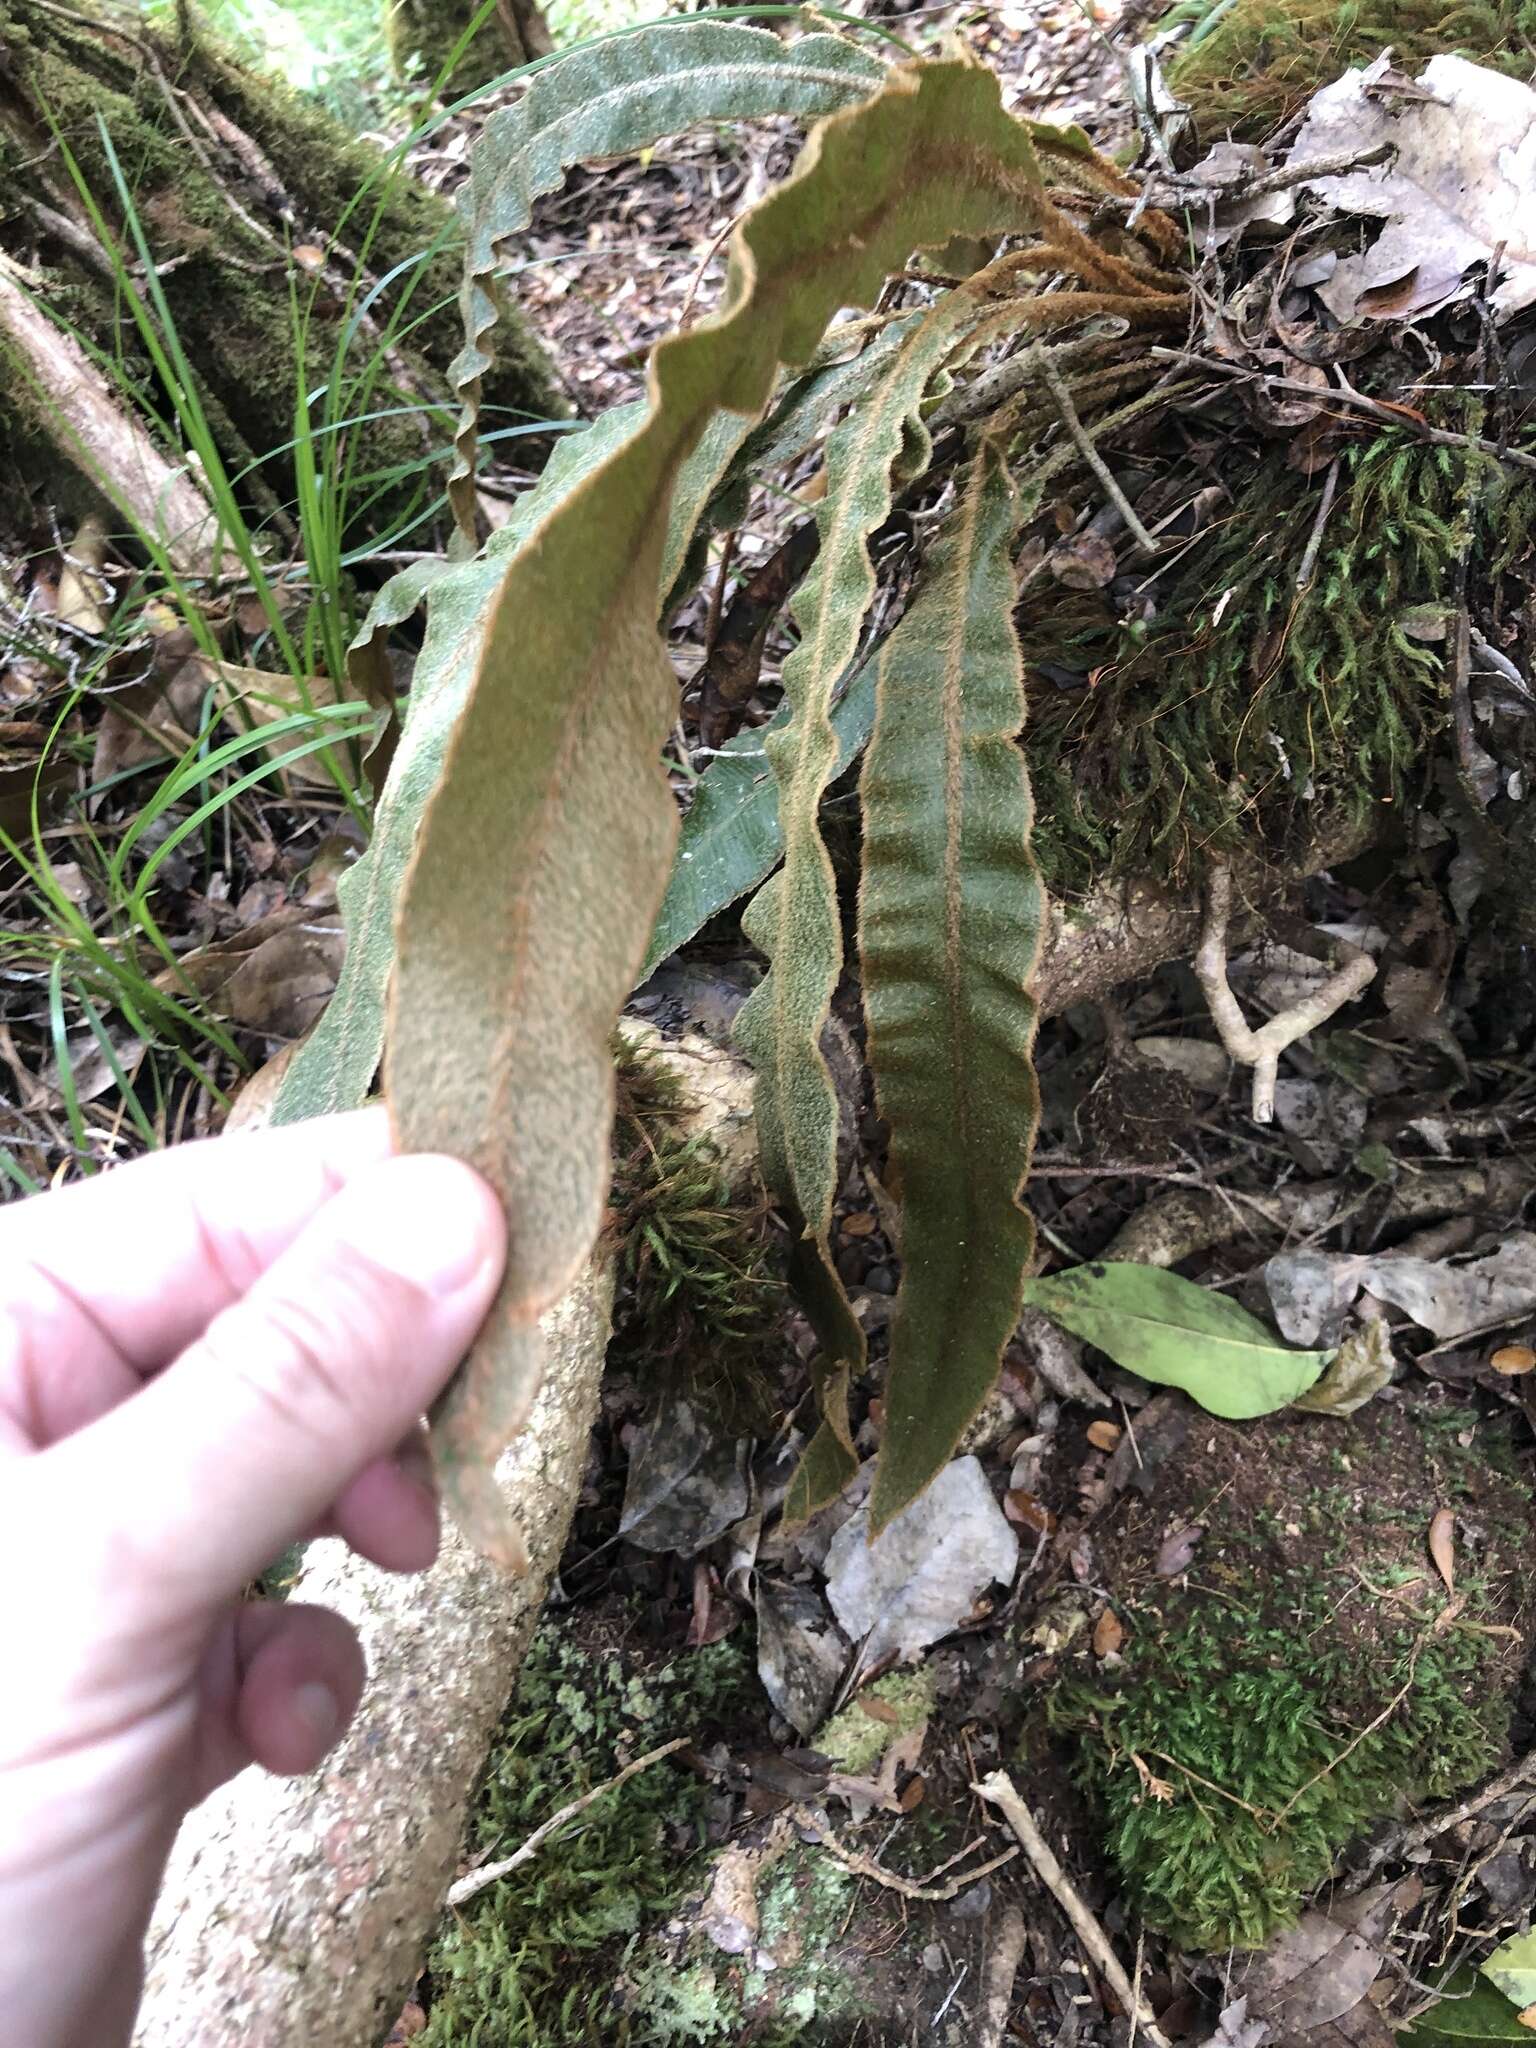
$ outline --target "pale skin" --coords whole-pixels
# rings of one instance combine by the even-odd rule
[[[33,2048],[115,2048],[129,2039],[140,1988],[142,1936],[168,1852],[187,1808],[245,1766],[298,1774],[315,1768],[350,1720],[364,1685],[363,1657],[349,1625],[324,1609],[245,1600],[248,1583],[305,1534],[328,1528],[386,1570],[419,1571],[436,1555],[439,1519],[422,1449],[419,1421],[484,1320],[506,1251],[501,1211],[468,1167],[437,1157],[396,1158],[381,1110],[280,1131],[186,1146],[0,1212],[0,1539],[4,1680],[0,1687],[0,2006],[9,2039]]]

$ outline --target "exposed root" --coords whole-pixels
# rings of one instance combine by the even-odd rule
[[[1369,955],[1339,939],[1334,942],[1342,961],[1320,988],[1274,1016],[1256,1032],[1249,1027],[1228,981],[1227,941],[1232,909],[1232,878],[1230,866],[1222,861],[1209,875],[1205,928],[1192,965],[1224,1047],[1233,1060],[1253,1067],[1252,1117],[1259,1125],[1272,1123],[1280,1053],[1326,1021],[1363,991],[1376,974],[1375,962]]]

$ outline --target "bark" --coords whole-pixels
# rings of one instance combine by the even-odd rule
[[[296,396],[331,382],[337,335],[375,283],[401,263],[407,267],[362,317],[347,361],[350,375],[378,356],[377,382],[360,390],[359,414],[445,397],[444,371],[461,341],[456,307],[461,241],[451,210],[401,171],[381,175],[384,159],[310,102],[249,71],[199,27],[153,28],[138,16],[33,0],[0,0],[0,243],[35,296],[125,369],[112,379],[124,408],[173,423],[175,413],[125,304],[125,290],[148,296],[101,128],[106,128],[219,449],[233,475],[260,458],[262,470],[241,487],[251,507],[270,514],[293,493],[292,456],[277,453],[292,437]],[[79,500],[79,490],[57,489],[57,423],[47,397],[11,375],[14,404],[0,412],[0,487],[15,498],[40,484],[50,499]],[[564,411],[549,366],[513,316],[491,401],[540,415]],[[357,474],[420,457],[435,435],[425,414],[402,414],[351,430]],[[403,303],[403,325],[429,315],[398,347],[384,337],[390,311]],[[107,225],[100,229],[66,168],[65,144]],[[376,504],[369,524],[386,523],[411,485]],[[176,467],[186,452],[171,423],[160,452]],[[309,311],[303,335],[295,335],[294,302]]]
[[[147,1939],[146,1982],[134,2048],[375,2048],[401,2008],[458,1862],[467,1807],[565,1541],[596,1407],[609,1326],[614,1270],[611,1247],[545,1323],[548,1369],[529,1424],[498,1466],[498,1479],[530,1543],[531,1571],[521,1580],[499,1574],[450,1531],[436,1567],[416,1579],[380,1574],[335,1542],[313,1545],[293,1596],[330,1605],[355,1624],[368,1656],[371,1681],[355,1723],[321,1773],[283,1781],[247,1771],[189,1816],[175,1849]],[[719,1137],[728,1160],[741,1160],[751,1088],[747,1071],[699,1038],[679,1046],[670,1064],[698,1106],[694,1126]]]
[[[503,73],[550,53],[555,45],[541,8],[532,0],[497,0],[497,5],[441,84],[442,93],[449,98],[475,90]],[[412,75],[429,85],[437,81],[479,8],[480,0],[385,0],[385,33],[394,65],[401,77]]]
[[[26,286],[26,278],[0,251],[0,332],[33,388],[50,395],[50,414],[61,459],[78,465],[102,487],[113,506],[127,511],[136,524],[157,537],[175,567],[183,573],[207,574],[211,567],[212,512],[185,467],[173,469],[76,341],[48,318]]]

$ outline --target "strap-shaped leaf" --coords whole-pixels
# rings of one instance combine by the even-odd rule
[[[1017,736],[1024,720],[1023,663],[1013,623],[1015,496],[1000,449],[985,441],[971,461],[919,592],[886,644],[878,666],[876,721],[862,775],[863,869],[858,924],[870,1058],[880,1110],[890,1126],[890,1185],[901,1203],[903,1274],[893,1317],[884,1432],[871,1509],[871,1528],[879,1530],[931,1482],[995,1382],[1001,1353],[1016,1324],[1034,1232],[1019,1199],[1037,1123],[1038,1099],[1031,1054],[1037,1011],[1027,986],[1040,941],[1045,896],[1030,849],[1031,797]]]
[[[586,431],[561,438],[537,485],[519,500],[508,523],[491,538],[484,559],[455,565],[439,560],[409,565],[381,588],[348,654],[354,680],[370,695],[377,691],[387,635],[425,602],[428,620],[398,745],[376,807],[369,844],[337,888],[349,944],[337,988],[315,1030],[293,1057],[276,1098],[272,1119],[282,1124],[360,1106],[368,1096],[383,1052],[387,985],[394,956],[394,921],[403,874],[426,802],[439,778],[447,742],[472,679],[491,599],[505,572],[505,561],[544,512],[596,468],[638,425],[645,409],[639,404],[607,414]]]
[[[790,1278],[823,1347],[817,1382],[826,1426],[813,1441],[788,1513],[811,1513],[850,1475],[855,1463],[846,1417],[831,1397],[864,1362],[864,1337],[831,1260],[829,1238],[837,1178],[838,1098],[820,1045],[844,958],[834,870],[821,835],[818,810],[841,757],[832,711],[836,684],[853,658],[877,582],[868,541],[890,513],[897,463],[926,441],[918,410],[936,375],[988,309],[988,279],[985,272],[940,300],[904,339],[888,369],[828,441],[819,556],[793,607],[801,636],[782,673],[790,720],[764,737],[778,785],[785,865],[760,891],[744,919],[744,931],[769,958],[769,971],[738,1014],[736,1036],[756,1073],[755,1117],[763,1175],[795,1234]]]
[[[387,634],[425,601],[429,618],[413,679],[404,728],[378,805],[369,846],[339,884],[338,895],[348,936],[348,949],[337,989],[313,1034],[296,1053],[278,1093],[273,1120],[287,1122],[361,1105],[371,1087],[384,1047],[387,988],[395,950],[395,921],[403,875],[426,803],[440,776],[447,744],[478,666],[491,602],[506,572],[506,564],[538,522],[635,432],[647,413],[643,401],[606,413],[590,427],[563,438],[537,484],[517,502],[510,520],[491,537],[482,559],[466,564],[419,562],[390,579],[380,590],[350,652],[355,682],[361,669],[383,666]],[[670,588],[708,502],[751,424],[738,415],[723,414],[711,425],[684,466],[674,490],[662,563],[663,588]]]
[[[722,314],[661,345],[651,364],[651,410],[644,427],[542,521],[511,561],[491,605],[480,659],[407,875],[400,917],[385,1084],[401,1137],[410,1149],[445,1149],[478,1165],[502,1194],[511,1220],[507,1276],[482,1338],[440,1405],[433,1436],[446,1491],[467,1531],[491,1554],[513,1562],[521,1550],[489,1473],[494,1454],[525,1417],[540,1375],[537,1319],[570,1282],[593,1243],[606,1195],[612,1094],[608,1038],[640,962],[665,882],[678,822],[658,754],[677,707],[676,684],[654,626],[667,509],[677,471],[718,407],[756,416],[767,402],[779,364],[806,362],[838,307],[869,302],[913,246],[1027,228],[1043,207],[1030,133],[1003,112],[996,78],[967,60],[901,67],[877,96],[816,129],[793,176],[737,231]]]
[[[470,179],[462,203],[468,242],[462,301],[466,341],[451,370],[452,385],[464,404],[449,491],[462,531],[473,531],[473,472],[480,386],[493,361],[491,342],[499,314],[495,290],[507,240],[527,227],[535,200],[559,187],[569,167],[584,160],[636,152],[703,122],[785,115],[822,116],[856,103],[878,88],[887,67],[867,50],[820,32],[788,43],[769,30],[738,23],[672,21],[577,49],[533,76],[523,97],[492,117],[474,151]]]

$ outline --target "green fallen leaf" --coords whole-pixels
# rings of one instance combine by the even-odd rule
[[[1296,1350],[1288,1347],[1263,1324],[1226,1298],[1164,1269],[1132,1263],[1097,1262],[1028,1283],[1023,1299],[1090,1343],[1121,1365],[1153,1383],[1181,1388],[1211,1413],[1231,1419],[1255,1418],[1288,1405],[1315,1383],[1335,1353],[1331,1350]]]
[[[1492,1984],[1481,1980],[1470,1967],[1462,1967],[1442,1984],[1442,1999],[1397,2036],[1404,2048],[1436,2048],[1437,2043],[1521,2042],[1529,2044],[1534,2037],[1531,2029],[1521,2024],[1518,2011]]]
[[[1536,2005],[1536,1927],[1508,1940],[1480,1965],[1481,1973],[1522,2012]]]

